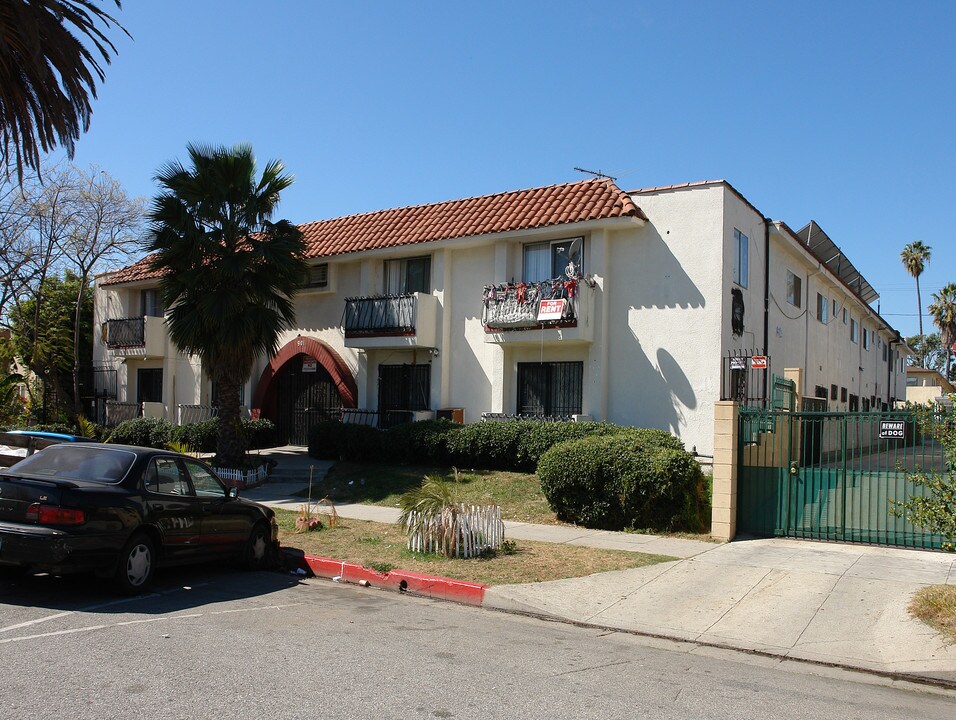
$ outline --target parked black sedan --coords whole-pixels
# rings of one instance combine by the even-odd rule
[[[195,458],[163,450],[97,443],[67,444],[49,446],[0,472],[0,567],[58,574],[85,571],[112,578],[123,593],[136,594],[148,585],[157,567],[205,561],[218,558],[237,559],[250,568],[264,568],[275,559],[278,545],[274,512],[269,508],[238,497],[235,489],[227,489],[211,469]]]

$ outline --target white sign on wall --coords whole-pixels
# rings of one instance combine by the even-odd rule
[[[303,359],[302,368],[302,373],[313,373],[317,372],[317,361],[314,359]]]

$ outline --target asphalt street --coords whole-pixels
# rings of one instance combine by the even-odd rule
[[[163,572],[153,594],[121,600],[90,581],[39,576],[15,581],[0,580],[0,718],[299,718],[309,716],[341,718],[830,718],[953,718],[954,695],[892,683],[872,676],[593,629],[288,575],[198,568]]]

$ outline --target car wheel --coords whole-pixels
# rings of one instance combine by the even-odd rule
[[[156,553],[153,541],[146,534],[135,534],[124,548],[120,555],[114,579],[118,588],[122,593],[131,595],[140,593],[147,588],[154,574],[156,561]]]
[[[269,528],[260,522],[254,526],[247,541],[243,558],[243,566],[250,570],[258,570],[270,568],[275,560]]]

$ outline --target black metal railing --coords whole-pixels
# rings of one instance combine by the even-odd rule
[[[395,295],[346,298],[342,323],[347,337],[363,336],[383,334],[410,334],[415,332],[417,303],[415,294]]]
[[[106,366],[82,366],[79,373],[79,391],[81,399],[105,398],[114,400],[117,396],[117,369]]]
[[[357,424],[384,429],[411,422],[413,418],[413,412],[409,410],[400,410],[378,411],[346,408],[342,408],[340,418],[341,422],[348,424]]]
[[[145,345],[145,317],[135,317],[133,318],[109,319],[107,327],[107,348],[118,348],[137,347]]]
[[[541,415],[522,413],[513,414],[503,413],[483,412],[480,419],[484,422],[505,422],[513,420],[530,420],[544,422],[573,422],[574,418],[570,415]]]
[[[721,400],[732,400],[747,406],[766,407],[768,400],[772,400],[772,391],[771,358],[758,349],[734,351],[722,358],[721,371]]]
[[[483,292],[482,322],[485,327],[491,329],[522,329],[560,325],[564,326],[576,323],[575,299],[579,291],[577,279],[557,279],[538,282],[524,283],[507,283],[485,286]],[[543,320],[539,320],[539,310],[542,301],[563,301],[560,316]]]

